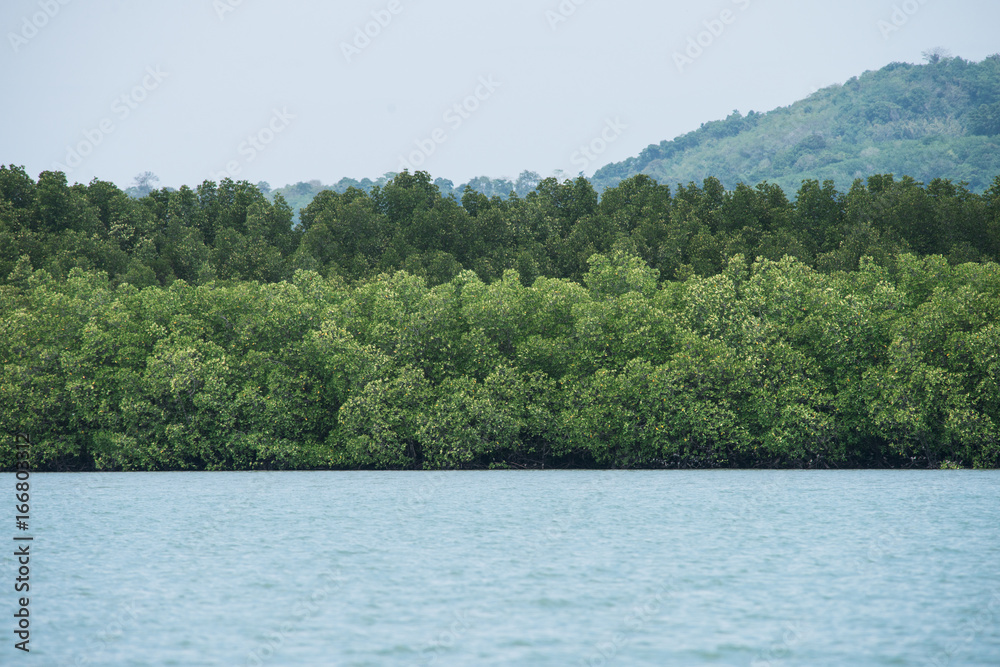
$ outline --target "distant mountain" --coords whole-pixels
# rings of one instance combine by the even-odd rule
[[[374,181],[366,177],[360,181],[350,178],[342,178],[338,183],[331,185],[325,185],[319,180],[300,182],[271,190],[269,184],[259,183],[257,187],[269,200],[274,201],[275,195],[281,194],[293,211],[295,221],[298,221],[298,216],[300,209],[304,208],[312,202],[316,195],[325,190],[331,190],[343,195],[351,186],[369,193],[374,186],[383,186],[393,178],[394,174],[387,174]]]
[[[375,187],[383,187],[396,176],[396,172],[389,172],[375,180],[367,178],[360,180],[345,177],[335,184],[325,185],[319,180],[300,182],[272,190],[267,182],[258,183],[258,189],[273,202],[276,194],[281,194],[294,212],[294,219],[298,221],[298,212],[310,204],[321,191],[329,190],[342,194],[352,187],[368,193]],[[523,171],[515,181],[503,178],[492,179],[483,175],[457,186],[450,179],[438,178],[433,181],[443,197],[453,196],[460,202],[467,187],[490,198],[497,196],[505,200],[513,191],[520,197],[524,197],[538,186],[542,178],[537,172]]]
[[[877,174],[907,175],[926,183],[938,177],[967,182],[971,191],[982,192],[1000,172],[1000,53],[977,63],[958,58],[931,56],[928,65],[893,63],[876,72],[869,71],[840,85],[829,86],[792,105],[764,113],[732,114],[724,120],[705,123],[697,130],[646,148],[636,157],[602,167],[591,182],[599,192],[637,174],[647,174],[663,184],[699,182],[708,177],[716,177],[730,190],[740,182],[752,185],[767,180],[794,194],[804,179],[833,180],[838,188],[848,188],[855,179]]]

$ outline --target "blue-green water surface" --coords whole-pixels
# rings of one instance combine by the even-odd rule
[[[357,472],[41,474],[31,475],[31,655],[24,664],[61,665],[1000,665],[1000,472],[992,471],[500,471],[400,473]],[[14,549],[5,549],[0,568],[4,623],[0,624],[0,664],[26,657],[14,649]],[[0,490],[13,497],[14,475],[0,475]]]

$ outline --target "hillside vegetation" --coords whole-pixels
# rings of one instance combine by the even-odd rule
[[[599,169],[592,180],[599,191],[637,174],[646,174],[665,184],[700,182],[711,175],[728,188],[765,181],[779,185],[789,193],[797,191],[803,180],[833,180],[837,187],[846,188],[856,179],[882,173],[906,174],[923,183],[942,178],[968,183],[971,190],[981,193],[1000,170],[1000,54],[976,63],[957,58],[943,58],[925,65],[894,63],[854,78],[844,84],[827,87],[794,104],[765,113],[732,114],[728,118],[703,124],[698,130],[645,148],[638,156]]]

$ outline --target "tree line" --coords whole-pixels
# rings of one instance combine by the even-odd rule
[[[105,182],[68,186],[61,174],[43,173],[36,183],[15,168],[0,170],[0,205],[6,278],[0,288],[0,430],[10,436],[0,446],[0,467],[14,466],[13,433],[29,434],[36,469],[123,470],[299,468],[639,467],[892,467],[956,465],[990,468],[1000,464],[1000,268],[996,261],[1000,179],[982,196],[945,181],[928,185],[881,175],[840,194],[831,185],[806,182],[793,203],[768,184],[726,191],[711,180],[671,190],[641,176],[597,196],[586,181],[542,182],[527,198],[441,197],[426,174],[400,174],[383,188],[321,194],[291,228],[289,209],[246,183],[203,184],[197,190],[155,191],[136,202]]]
[[[620,250],[640,257],[666,281],[717,275],[733,255],[774,260],[789,256],[823,272],[856,270],[865,255],[888,267],[899,253],[943,255],[951,264],[1000,260],[1000,177],[981,195],[943,178],[924,183],[891,175],[874,175],[841,193],[831,182],[804,181],[793,200],[780,187],[765,182],[726,190],[716,178],[671,187],[639,174],[598,195],[587,179],[542,179],[527,196],[488,197],[468,187],[460,198],[442,194],[426,172],[400,173],[381,187],[320,192],[300,213],[300,222],[292,224],[292,210],[280,195],[271,201],[249,182],[205,182],[196,188],[153,190],[140,199],[132,199],[113,184],[98,180],[69,187],[62,172],[43,172],[35,182],[19,167],[0,167],[0,282],[17,270],[44,269],[57,279],[65,278],[72,268],[104,271],[114,284],[128,283],[140,288],[183,280],[189,284],[254,280],[264,282],[289,281],[298,269],[310,270],[351,283],[402,270],[425,279],[433,286],[447,282],[469,269],[488,284],[513,268],[527,286],[540,276],[581,281],[591,256]]]

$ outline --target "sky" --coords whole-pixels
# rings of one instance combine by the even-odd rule
[[[139,172],[155,172],[162,186],[178,187],[226,177],[279,187],[300,181],[373,177],[407,168],[462,183],[476,176],[516,178],[524,169],[557,176],[591,175],[602,166],[637,154],[649,144],[676,137],[733,112],[769,111],[894,61],[922,63],[922,52],[938,46],[973,62],[1000,51],[1000,3],[993,0],[740,0],[505,0],[499,3],[470,0],[4,0],[0,6],[0,164],[23,165],[33,177],[46,170],[66,171],[70,184],[100,178],[127,188]]]

